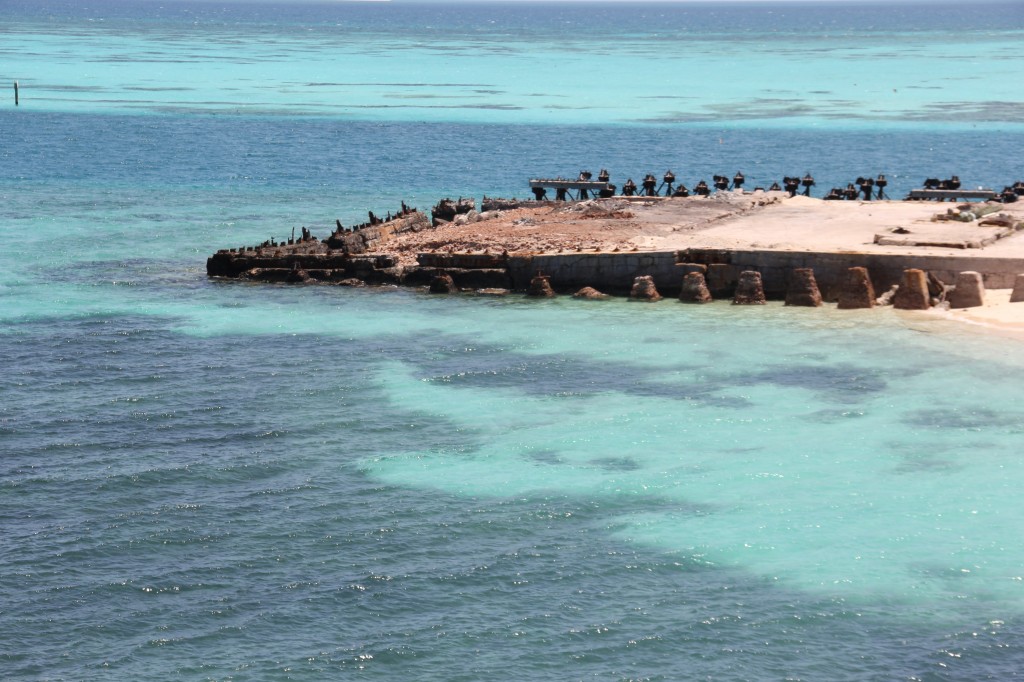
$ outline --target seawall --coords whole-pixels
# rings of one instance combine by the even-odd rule
[[[722,292],[735,286],[741,271],[755,270],[761,273],[766,295],[771,298],[783,298],[792,272],[795,268],[813,268],[819,287],[826,298],[836,289],[850,267],[867,267],[876,291],[884,291],[900,282],[904,269],[917,268],[930,273],[946,284],[953,284],[959,272],[974,271],[981,273],[985,286],[994,289],[1012,288],[1017,274],[1024,271],[1024,259],[971,256],[956,256],[779,251],[739,249],[734,250],[697,248],[680,251],[604,253],[541,254],[509,257],[508,267],[513,289],[524,289],[538,272],[548,276],[553,288],[566,292],[590,285],[608,293],[623,294],[628,292],[635,276],[650,275],[661,292],[667,295],[678,295],[685,271],[684,264],[699,264],[708,267],[708,284]]]

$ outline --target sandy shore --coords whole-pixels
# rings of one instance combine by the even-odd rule
[[[986,290],[984,306],[963,309],[933,308],[927,314],[937,316],[979,332],[1024,341],[1024,302],[1010,303],[1011,289]]]

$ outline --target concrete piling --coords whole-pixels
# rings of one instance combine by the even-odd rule
[[[1010,298],[1010,302],[1020,302],[1024,301],[1024,274],[1018,274],[1015,278]]]
[[[680,302],[701,304],[712,302],[712,296],[706,284],[703,272],[697,270],[687,273],[683,280],[682,288],[679,297]]]
[[[436,294],[448,294],[457,293],[458,289],[455,284],[451,276],[446,273],[439,273],[432,278],[429,287],[429,293]]]
[[[550,298],[556,295],[550,284],[549,277],[545,275],[539,274],[532,278],[526,295],[529,297],[542,298]]]
[[[573,294],[573,298],[587,300],[606,300],[610,298],[610,296],[599,291],[591,287],[587,286],[580,289]]]
[[[764,305],[766,302],[762,280],[760,272],[750,270],[741,272],[733,300],[733,304],[742,305]]]
[[[984,286],[981,274],[973,271],[966,271],[958,274],[956,281],[955,288],[949,297],[950,308],[966,308],[983,306],[984,300]]]
[[[655,302],[661,300],[662,298],[655,285],[653,277],[647,275],[635,277],[630,294],[630,300]]]
[[[797,268],[792,273],[785,299],[785,306],[817,307],[822,305],[822,298],[814,276],[813,268]]]
[[[923,270],[911,268],[904,270],[902,282],[893,299],[894,308],[906,310],[926,310],[930,308],[930,298],[927,275]]]
[[[842,309],[851,309],[872,308],[875,304],[875,293],[867,268],[861,267],[852,267],[847,270],[846,278],[840,290],[837,308]]]

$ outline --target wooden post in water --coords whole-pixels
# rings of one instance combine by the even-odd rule
[[[15,106],[19,106],[19,85],[18,81],[14,81],[14,96]]]

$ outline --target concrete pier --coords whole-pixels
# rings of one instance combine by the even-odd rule
[[[209,276],[284,281],[287,272],[299,268],[321,283],[356,278],[369,283],[389,283],[427,287],[437,274],[447,273],[459,289],[501,289],[526,291],[535,275],[543,272],[553,292],[569,294],[588,286],[613,295],[628,296],[637,278],[648,277],[661,295],[679,297],[686,275],[700,272],[706,292],[717,299],[733,299],[743,272],[758,273],[766,300],[785,300],[791,283],[811,269],[821,300],[836,303],[852,268],[862,268],[865,290],[884,292],[901,283],[905,269],[925,272],[931,297],[941,299],[944,286],[952,285],[961,271],[978,272],[986,289],[1009,289],[1024,268],[1024,207],[984,205],[973,211],[928,208],[925,202],[837,203],[760,191],[719,193],[712,197],[645,197],[632,202],[619,197],[578,202],[523,202],[490,200],[489,210],[478,213],[469,200],[441,202],[454,209],[459,220],[434,225],[428,217],[404,205],[383,219],[370,212],[368,222],[348,229],[340,225],[321,242],[304,228],[302,238],[270,239],[259,245],[218,251],[206,263]]]

